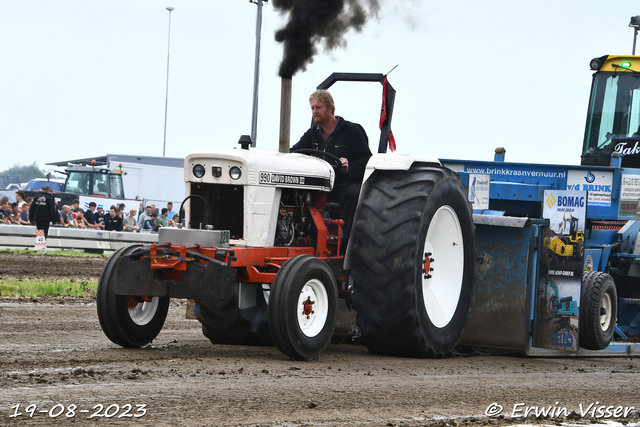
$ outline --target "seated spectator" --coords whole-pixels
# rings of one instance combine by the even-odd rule
[[[63,205],[62,209],[59,211],[60,221],[60,226],[64,227],[68,227],[73,226],[73,218],[70,214],[70,209],[68,205]],[[69,220],[71,217],[71,223]]]
[[[152,230],[156,225],[155,221],[157,218],[157,214],[152,212],[150,218],[145,220],[144,224],[143,225],[143,230]]]
[[[29,210],[30,204],[25,202],[22,206],[21,213],[20,215],[18,224],[21,225],[31,225],[30,221],[29,220]]]
[[[117,212],[116,207],[112,205],[110,209],[109,215],[105,216],[104,220],[105,224],[105,231],[122,231],[123,227],[122,218],[118,216]]]
[[[9,218],[11,224],[14,225],[18,225],[19,221],[20,211],[19,205],[16,201],[9,206],[11,206]]]
[[[104,221],[105,214],[104,214],[102,205],[98,205],[97,208],[95,215],[94,213],[95,219],[95,221],[99,228],[103,229],[105,228]]]
[[[179,224],[180,223],[179,214],[174,214],[169,222],[169,225],[172,227],[177,227]]]
[[[138,224],[136,218],[136,213],[137,213],[136,209],[130,209],[129,214],[129,215],[124,218],[123,221],[124,230],[135,231],[139,230]]]
[[[0,198],[0,224],[5,224],[10,226],[11,222],[9,218],[11,207],[10,209],[9,201],[8,197],[4,196]]]
[[[141,213],[138,219],[138,224],[144,229],[145,220],[150,219],[152,211],[151,210],[151,206],[146,206],[145,210],[146,211]]]
[[[82,229],[89,228],[90,228],[89,224],[84,216],[84,210],[80,207],[76,213],[76,217],[77,227]]]
[[[156,225],[159,225],[164,227],[168,227],[169,225],[169,221],[167,217],[168,210],[167,208],[163,208],[162,207],[160,216],[157,217],[156,221]]]
[[[84,213],[84,219],[86,222],[88,228],[96,229],[100,229],[99,223],[96,222],[96,215],[95,211],[97,206],[95,202],[91,202],[90,201],[88,210]]]

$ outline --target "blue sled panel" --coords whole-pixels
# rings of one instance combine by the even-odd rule
[[[473,215],[476,226],[476,260],[474,300],[469,313],[468,323],[460,344],[514,350],[523,352],[530,338],[530,325],[533,314],[535,281],[537,277],[537,252],[539,237],[539,225],[526,218],[502,217],[479,215]]]
[[[474,296],[473,304],[469,312],[468,324],[463,333],[460,344],[476,347],[493,348],[510,351],[530,356],[555,357],[587,357],[640,356],[640,343],[612,342],[606,349],[594,351],[580,348],[575,352],[545,349],[532,346],[533,327],[535,314],[537,281],[539,281],[539,249],[541,245],[541,229],[548,223],[543,220],[475,214],[473,219],[476,226],[476,262]]]

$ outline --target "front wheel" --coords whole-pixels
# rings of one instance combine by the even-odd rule
[[[170,299],[168,296],[162,297],[155,297],[120,295],[115,294],[116,282],[116,265],[118,260],[124,257],[142,255],[145,251],[139,244],[119,249],[108,260],[100,276],[97,292],[97,308],[100,324],[106,336],[113,342],[124,347],[140,347],[152,342],[161,330],[167,316]]]
[[[600,350],[606,348],[612,340],[617,319],[617,311],[618,305],[617,294],[614,279],[608,274],[596,271],[589,271],[584,274],[582,282],[579,325],[579,345],[583,348],[593,350]]]
[[[321,353],[327,346],[335,330],[338,293],[334,276],[332,271],[326,262],[309,255],[301,255],[285,262],[277,274],[272,286],[269,301],[268,311],[269,325],[273,340],[280,351],[292,358],[300,360],[310,359]]]

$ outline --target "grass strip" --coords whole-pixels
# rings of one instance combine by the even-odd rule
[[[0,281],[0,296],[95,296],[98,283],[96,278],[91,280],[81,280],[77,281],[63,280],[4,280]]]
[[[110,255],[101,254],[97,254],[77,251],[71,250],[48,250],[46,254],[39,251],[35,251],[31,249],[5,249],[0,251],[5,253],[10,252],[8,253],[26,254],[46,256],[47,255],[54,255],[76,257],[101,257],[108,258]]]

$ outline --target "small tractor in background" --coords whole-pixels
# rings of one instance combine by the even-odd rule
[[[274,345],[293,359],[311,359],[323,351],[333,337],[339,305],[353,307],[362,338],[372,353],[417,357],[440,357],[451,352],[460,340],[472,299],[475,255],[472,211],[459,176],[441,165],[436,158],[386,154],[391,112],[382,133],[378,151],[368,163],[346,255],[340,254],[343,222],[336,207],[326,201],[341,162],[334,156],[316,150],[324,159],[300,153],[289,153],[288,145],[279,151],[252,148],[250,138],[240,138],[241,149],[205,149],[188,154],[184,163],[186,229],[160,228],[158,244],[129,246],[114,253],[105,266],[98,284],[97,307],[101,327],[110,340],[124,347],[142,347],[158,336],[166,317],[170,298],[194,298],[204,335],[216,344]],[[326,88],[338,80],[384,82],[384,75],[334,74],[319,88]]]

